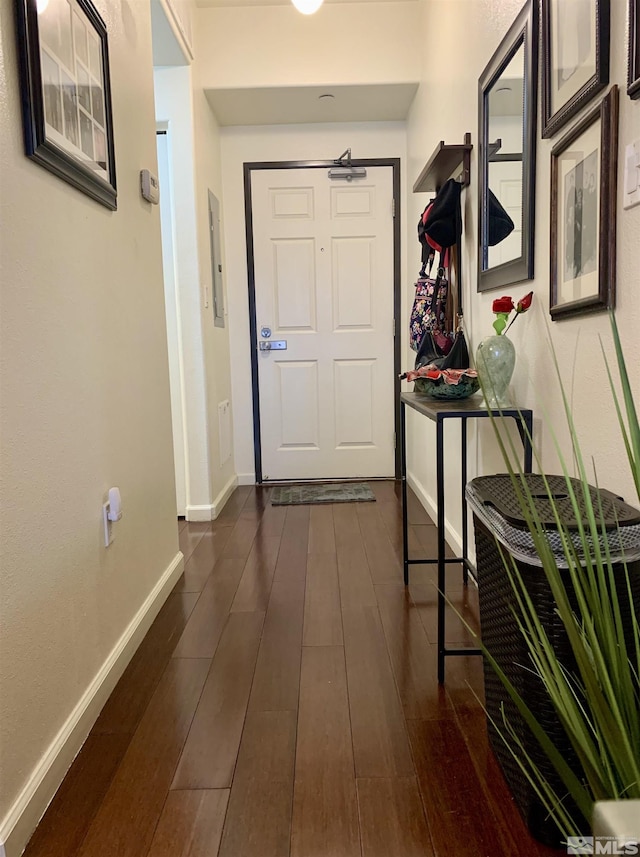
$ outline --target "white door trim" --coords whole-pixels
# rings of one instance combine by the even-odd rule
[[[253,417],[254,449],[256,483],[261,484],[263,480],[260,423],[260,408],[257,353],[258,345],[256,314],[255,276],[251,179],[252,172],[256,170],[308,169],[312,168],[327,169],[337,165],[332,161],[284,161],[280,162],[245,162],[243,166],[248,284]],[[399,439],[400,399],[400,383],[399,379],[401,354],[400,333],[401,295],[401,254],[400,239],[401,233],[400,210],[400,158],[382,158],[378,159],[353,159],[352,166],[377,167],[391,167],[393,171],[393,188],[394,208],[393,241],[394,292],[393,301],[395,325],[393,339],[394,365],[394,417],[395,437]],[[400,477],[400,447],[396,439],[395,456],[395,477]]]
[[[187,511],[188,483],[188,468],[187,431],[185,411],[185,390],[180,297],[176,272],[175,237],[175,213],[172,187],[173,181],[170,151],[171,141],[168,123],[163,122],[156,125],[156,137],[160,183],[163,189],[160,200],[163,262],[163,274],[167,336],[174,464],[176,488],[176,510],[178,516],[185,516]]]

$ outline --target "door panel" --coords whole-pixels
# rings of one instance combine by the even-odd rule
[[[359,446],[374,446],[373,422],[375,393],[374,385],[375,369],[375,360],[334,360],[334,394],[336,421],[336,445],[337,449]]]
[[[313,219],[314,204],[313,187],[307,187],[294,188],[288,187],[278,188],[274,187],[269,190],[273,219],[285,219],[296,218]]]
[[[286,350],[258,350],[258,370],[263,480],[390,476],[394,475],[393,248],[393,171],[391,167],[370,167],[366,178],[338,184],[328,178],[326,169],[254,170],[251,178],[256,309],[256,329],[270,328],[272,335],[258,338],[267,342],[287,341]]]
[[[334,324],[335,330],[352,331],[372,328],[374,277],[374,239],[370,237],[363,238],[335,238],[332,243],[334,308],[336,318]]]
[[[275,289],[275,322],[277,329],[290,331],[315,330],[316,305],[315,242],[311,239],[299,239],[295,240],[279,239],[273,242],[274,266],[273,280]]]
[[[330,189],[332,214],[333,218],[357,216],[366,216],[371,217],[375,216],[375,187],[352,186],[347,184],[343,186],[333,185]]]
[[[286,361],[276,360],[274,366],[277,376],[277,396],[275,404],[279,411],[280,439],[277,449],[281,451],[288,449],[310,449],[317,450],[319,446],[318,403],[318,368],[317,361]],[[269,420],[275,415],[269,407]]]

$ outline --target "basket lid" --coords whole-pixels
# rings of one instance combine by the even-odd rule
[[[544,529],[558,529],[553,507],[557,509],[560,519],[568,530],[577,530],[579,526],[567,488],[567,479],[561,475],[547,476],[548,489],[543,477],[537,474],[529,474],[518,477],[526,480],[527,487],[534,501],[537,514]],[[527,525],[510,475],[506,473],[474,478],[468,485],[468,497],[475,505],[492,506],[513,527],[526,529]],[[599,523],[604,522],[606,529],[640,524],[640,511],[626,504],[623,499],[608,491],[588,486],[594,509],[600,510]],[[579,509],[583,511],[585,503],[582,483],[578,479],[570,478]],[[549,488],[553,498],[553,505],[549,497]],[[581,523],[588,523],[584,516]]]

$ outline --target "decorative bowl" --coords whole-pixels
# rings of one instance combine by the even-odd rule
[[[414,391],[434,399],[462,399],[470,397],[480,389],[480,383],[478,377],[474,372],[474,376],[463,375],[460,379],[457,384],[447,384],[443,378],[439,378],[435,380],[427,377],[417,377],[414,381]]]

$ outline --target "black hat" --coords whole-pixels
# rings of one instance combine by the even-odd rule
[[[461,208],[460,210],[461,184],[453,179],[449,179],[439,190],[429,213],[425,227],[426,235],[443,248],[454,246],[462,233]]]
[[[495,246],[503,240],[513,231],[515,224],[491,190],[489,188],[488,195],[488,242],[489,246]]]

